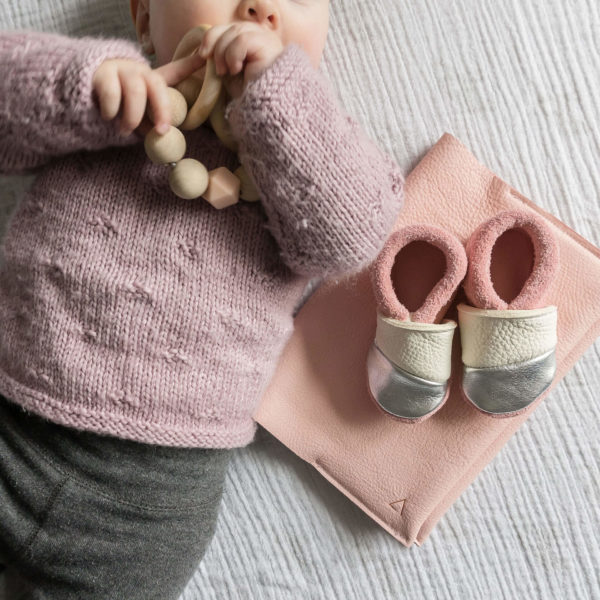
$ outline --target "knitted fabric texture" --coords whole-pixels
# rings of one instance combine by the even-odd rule
[[[118,39],[78,38],[30,31],[0,32],[0,173],[38,173],[38,177],[13,214],[3,243],[0,281],[0,392],[26,409],[66,426],[162,445],[209,447],[240,447],[252,441],[257,425],[251,417],[275,368],[280,353],[293,330],[293,310],[310,277],[342,277],[362,270],[375,258],[391,231],[403,203],[403,178],[398,166],[365,135],[357,123],[342,110],[329,84],[298,45],[290,44],[270,67],[248,85],[242,96],[229,104],[226,113],[240,146],[240,158],[261,194],[261,201],[216,210],[205,201],[186,201],[175,196],[168,187],[168,168],[148,161],[140,135],[119,138],[114,122],[102,121],[90,80],[103,59],[128,58],[149,64],[136,43]],[[234,171],[239,161],[206,126],[185,134],[189,156],[204,162],[209,170],[223,165]]]

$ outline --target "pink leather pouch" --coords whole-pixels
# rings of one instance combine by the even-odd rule
[[[406,205],[398,218],[395,229],[410,223],[427,223],[445,228],[464,242],[480,223],[502,211],[512,209],[535,211],[551,226],[560,247],[560,269],[547,300],[558,307],[557,371],[552,386],[523,413],[508,419],[497,419],[484,415],[460,397],[460,335],[454,335],[452,389],[446,404],[432,417],[418,424],[396,422],[379,412],[368,397],[365,363],[376,330],[376,305],[367,271],[337,282],[325,281],[296,314],[294,329],[253,418],[318,471],[404,545],[422,544],[444,513],[567,372],[600,333],[600,250],[509,186],[479,162],[458,140],[446,133],[406,178]],[[456,305],[462,298],[459,294],[446,316],[456,319]]]

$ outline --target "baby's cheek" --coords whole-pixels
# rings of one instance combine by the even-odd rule
[[[306,53],[310,59],[311,63],[315,69],[318,69],[321,61],[324,49],[325,41],[321,39],[319,35],[309,35],[307,36],[303,36],[296,42]]]

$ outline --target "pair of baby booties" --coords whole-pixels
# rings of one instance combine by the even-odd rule
[[[459,326],[462,351],[462,371],[460,384],[463,398],[484,414],[498,418],[512,417],[525,411],[551,384],[556,372],[557,307],[544,303],[559,267],[559,247],[548,225],[534,213],[515,210],[500,213],[480,225],[471,235],[465,247],[458,238],[443,229],[423,224],[406,226],[392,234],[369,269],[377,307],[377,329],[367,357],[366,367],[370,398],[383,413],[402,422],[418,424],[441,409],[449,395],[452,376],[452,349],[455,330]],[[443,318],[461,285],[470,304],[458,303],[458,322]]]

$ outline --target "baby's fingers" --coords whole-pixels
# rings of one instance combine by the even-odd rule
[[[114,119],[118,114],[122,98],[121,85],[117,71],[109,71],[104,73],[102,79],[94,88],[97,95],[102,118],[107,121]]]
[[[160,133],[164,133],[168,130],[171,123],[171,109],[169,96],[167,90],[167,85],[163,77],[154,71],[152,71],[146,75],[149,110],[148,111],[157,128]]]
[[[160,74],[168,86],[174,87],[178,83],[185,79],[190,75],[200,69],[206,62],[196,51],[190,55],[168,63],[154,70],[154,72]]]
[[[138,73],[133,74],[120,71],[119,78],[121,85],[123,98],[122,109],[122,113],[120,123],[120,132],[123,137],[128,136],[138,126],[143,119],[146,107],[147,97],[147,84],[142,74]]]

